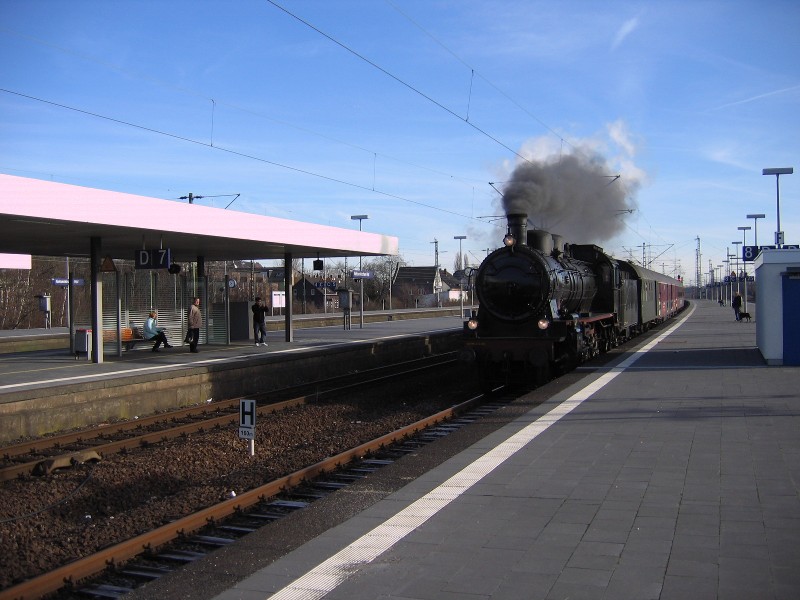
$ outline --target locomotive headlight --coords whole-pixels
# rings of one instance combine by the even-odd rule
[[[508,247],[512,247],[516,244],[516,240],[514,236],[509,233],[504,236],[503,241],[504,246]]]
[[[468,329],[475,331],[478,327],[478,320],[474,318],[472,318],[468,320],[467,325]]]
[[[545,330],[549,327],[550,323],[550,321],[546,319],[540,319],[537,324],[540,330]]]

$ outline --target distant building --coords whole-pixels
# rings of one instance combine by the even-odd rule
[[[305,277],[301,277],[293,286],[293,297],[296,302],[301,304],[304,302],[308,305],[312,305],[320,310],[323,310],[324,294],[322,287],[318,288],[314,282]]]
[[[440,270],[440,276],[442,281],[443,291],[448,291],[448,298],[458,300],[461,288],[461,282],[455,277],[452,274],[448,273],[446,269]]]
[[[434,266],[427,266],[423,267],[399,267],[393,289],[393,297],[405,302],[409,307],[417,306],[422,307],[441,306],[443,303],[460,300],[461,289],[460,282],[444,269],[438,269]]]

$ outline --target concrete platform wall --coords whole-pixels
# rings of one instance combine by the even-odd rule
[[[460,331],[437,334],[410,336],[388,341],[367,342],[292,354],[272,353],[209,365],[186,366],[158,374],[120,376],[100,381],[67,385],[57,385],[5,394],[0,407],[0,443],[31,436],[39,436],[58,431],[116,420],[122,420],[207,402],[211,398],[218,400],[266,392],[319,379],[422,357],[432,354],[458,350],[461,343]]]

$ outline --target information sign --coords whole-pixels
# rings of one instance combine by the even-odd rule
[[[765,245],[757,246],[754,245],[750,246],[742,246],[742,260],[746,262],[754,261],[760,251],[768,249],[778,249],[778,246],[774,245]],[[800,249],[800,245],[794,244],[784,244],[781,249]]]
[[[286,308],[286,291],[272,291],[270,296],[271,304],[271,309],[280,308]]]
[[[256,420],[256,401],[251,399],[240,399],[240,404],[239,437],[242,439],[254,439],[254,435]]]
[[[751,246],[742,246],[742,260],[746,262],[750,261],[754,261],[756,257],[760,251],[762,247],[753,245]]]
[[[239,413],[240,417],[238,431],[240,439],[246,439],[250,442],[248,444],[249,450],[249,455],[254,457],[255,451],[255,442],[256,408],[256,401],[251,399],[240,399],[240,409]]]
[[[168,248],[164,249],[143,249],[135,251],[135,269],[169,269],[171,263],[171,250]]]
[[[62,287],[69,287],[69,278],[52,278],[50,282],[54,285]],[[81,286],[85,284],[85,280],[82,278],[72,278],[72,286]]]
[[[283,280],[285,277],[285,268],[271,268],[261,272],[261,275],[266,277],[270,280]]]
[[[374,279],[374,274],[372,271],[358,270],[352,270],[352,278],[357,280],[358,279]]]

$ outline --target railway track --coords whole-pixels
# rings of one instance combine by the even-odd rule
[[[112,568],[116,576],[145,582],[159,577],[172,570],[171,564],[194,561],[206,554],[197,548],[212,548],[225,545],[265,524],[306,505],[314,499],[341,488],[392,462],[394,458],[375,458],[376,454],[391,447],[395,457],[417,450],[420,446],[446,435],[486,413],[492,412],[505,402],[482,407],[487,398],[482,395],[472,397],[449,408],[290,474],[242,493],[234,497],[102,550],[0,592],[0,600],[40,598],[67,588],[74,590],[80,597],[117,598],[131,590],[130,584],[118,585],[106,582],[80,584]],[[175,549],[168,546],[177,540],[182,540],[190,545],[189,549]],[[147,560],[140,564],[129,563],[137,556],[145,556]],[[209,523],[213,523],[213,531],[205,533]]]
[[[108,425],[23,442],[0,449],[0,482],[26,475],[44,475],[60,468],[68,468],[75,464],[99,460],[103,456],[150,444],[158,443],[200,431],[238,424],[240,398],[234,398]],[[257,414],[261,416],[322,399],[326,396],[341,393],[351,387],[375,384],[395,378],[411,377],[416,373],[454,363],[453,352],[350,374],[248,397],[257,401]],[[288,397],[276,402],[274,398]]]

